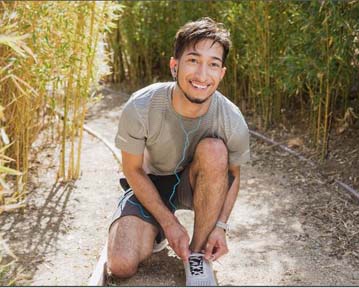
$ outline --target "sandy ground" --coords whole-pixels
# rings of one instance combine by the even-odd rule
[[[69,201],[72,205],[66,209],[66,214],[70,214],[72,219],[66,234],[58,238],[56,242],[56,252],[50,255],[45,255],[45,260],[38,268],[30,285],[42,286],[47,285],[86,285],[92,273],[100,252],[106,241],[109,223],[121,193],[118,183],[118,178],[120,166],[113,156],[110,150],[100,141],[87,133],[84,133],[81,168],[82,174],[80,179],[76,182],[76,186]],[[117,129],[117,120],[122,104],[126,100],[126,95],[121,99],[117,98],[114,104],[112,100],[111,95],[103,102],[97,103],[90,111],[87,118],[87,125],[112,143]]]
[[[242,166],[241,185],[240,193],[229,222],[231,227],[228,237],[230,253],[214,263],[214,268],[219,284],[227,286],[238,285],[359,285],[359,269],[350,264],[347,258],[332,257],[325,250],[325,243],[315,242],[322,232],[307,225],[303,215],[298,212],[301,204],[299,197],[305,187],[294,185],[286,169],[272,169],[262,158],[262,151],[254,145],[252,151],[253,163]],[[30,209],[24,215],[34,220],[30,224],[25,221],[27,229],[22,241],[17,244],[17,253],[27,257],[27,262],[22,264],[29,272],[29,281],[23,283],[37,286],[44,285],[87,285],[89,279],[106,239],[107,228],[118,198],[121,193],[118,184],[118,165],[111,153],[101,142],[85,133],[82,160],[82,176],[75,184],[65,187],[61,186],[54,189],[53,182],[54,165],[39,172],[36,189],[41,191],[42,197],[32,195]],[[137,275],[127,280],[111,279],[112,285],[133,286],[181,286],[185,284],[182,262],[174,255],[172,250],[168,248],[145,261],[139,268]],[[112,142],[116,132],[121,106],[127,99],[127,95],[106,90],[104,100],[92,107],[87,118],[87,125]],[[3,220],[4,228],[16,238],[24,222]],[[179,211],[178,218],[191,232],[192,228],[192,211]],[[295,163],[296,158],[287,158]],[[327,193],[341,193],[334,190]]]

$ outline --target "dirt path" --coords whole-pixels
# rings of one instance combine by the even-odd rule
[[[312,225],[306,209],[312,209],[307,200],[313,191],[321,191],[326,195],[334,195],[327,201],[346,201],[348,209],[357,212],[359,206],[331,186],[325,186],[321,180],[314,177],[307,180],[312,184],[308,186],[298,174],[293,173],[284,165],[273,166],[274,160],[284,156],[286,164],[295,167],[302,166],[295,158],[287,155],[276,155],[273,150],[265,149],[252,138],[252,163],[242,167],[240,194],[230,219],[231,230],[228,237],[230,253],[213,264],[220,285],[359,285],[359,271],[349,254],[340,259],[328,251],[328,238],[321,237],[324,230]],[[27,262],[23,264],[29,271],[30,282],[22,282],[34,285],[86,285],[106,239],[106,233],[110,218],[120,193],[117,183],[118,165],[109,151],[102,143],[85,133],[82,163],[82,175],[75,187],[51,187],[53,170],[39,171],[38,187],[43,193],[31,197],[33,205],[25,216],[32,218],[34,222],[29,226],[17,247]],[[181,261],[168,249],[153,256],[140,266],[138,274],[127,280],[111,279],[113,285],[135,286],[149,285],[158,286],[184,286],[184,273]],[[106,90],[104,100],[91,108],[87,121],[88,125],[112,142],[117,128],[118,117],[123,103],[127,100],[128,96]],[[12,231],[13,238],[21,234],[21,221],[4,221],[8,232]],[[192,213],[180,211],[178,215],[182,223],[190,230],[192,229]],[[30,250],[23,249],[24,243]]]
[[[330,257],[323,251],[318,243],[312,243],[316,235],[308,235],[298,216],[297,201],[292,193],[298,192],[293,187],[293,183],[288,181],[284,175],[275,174],[262,168],[259,164],[254,166],[245,165],[242,169],[241,191],[230,218],[231,229],[228,239],[230,253],[214,263],[214,269],[220,286],[258,285],[270,286],[283,285],[359,285],[359,275],[358,270],[344,259],[340,260]],[[185,285],[181,261],[174,257],[172,250],[168,250],[159,255],[155,255],[142,265],[137,275],[127,280],[112,280],[113,285],[133,286],[148,285],[180,286]],[[180,211],[178,215],[181,221],[189,231],[192,231],[192,212]]]

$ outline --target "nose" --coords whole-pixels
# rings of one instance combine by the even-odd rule
[[[197,66],[196,75],[198,81],[205,82],[206,80],[207,73],[206,69],[206,65],[202,64]]]

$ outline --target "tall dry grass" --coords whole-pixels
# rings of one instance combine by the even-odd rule
[[[31,146],[43,129],[51,125],[55,132],[53,140],[61,143],[60,166],[57,179],[66,181],[78,178],[80,173],[82,132],[86,111],[86,105],[91,100],[90,91],[94,91],[96,84],[100,78],[101,69],[97,51],[100,41],[111,28],[112,22],[116,17],[117,4],[107,2],[79,1],[68,2],[38,1],[21,1],[17,2],[0,2],[0,121],[1,125],[0,152],[0,169],[1,181],[0,190],[7,190],[9,180],[14,180],[13,193],[9,204],[21,201],[25,198]],[[61,121],[57,121],[57,112],[61,112],[63,116]]]
[[[0,6],[0,213],[16,210],[26,205],[27,190],[26,186],[29,174],[31,146],[45,128],[53,131],[52,140],[61,146],[58,176],[58,181],[67,181],[76,179],[80,176],[81,151],[84,121],[87,106],[92,99],[91,92],[96,90],[97,83],[103,75],[103,66],[107,56],[100,51],[102,40],[111,29],[119,7],[116,3],[110,2],[78,1],[65,2],[59,1],[18,1],[10,2],[1,1]],[[16,255],[13,254],[0,234],[0,285],[15,285],[19,279],[16,270]]]

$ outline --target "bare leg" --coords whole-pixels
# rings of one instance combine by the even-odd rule
[[[132,276],[137,272],[138,264],[147,258],[152,254],[154,240],[158,232],[158,228],[150,224],[135,216],[124,216],[116,221],[112,226],[109,233],[108,244],[108,268],[116,277],[125,278]]]
[[[197,146],[193,160],[190,167],[190,179],[191,185],[194,189],[193,203],[195,215],[194,224],[194,233],[190,247],[193,252],[199,252],[203,249],[209,234],[213,229],[223,206],[228,189],[228,152],[226,147],[221,139],[209,138],[204,138]]]

